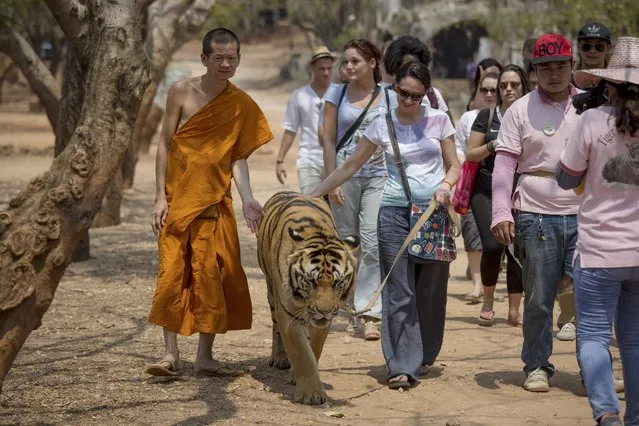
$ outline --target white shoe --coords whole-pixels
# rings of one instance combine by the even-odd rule
[[[523,385],[524,389],[531,392],[549,392],[549,385],[548,376],[547,372],[541,369],[542,368],[538,368],[531,372],[526,379]]]
[[[563,341],[572,341],[576,340],[576,326],[572,323],[568,322],[570,323],[565,324],[561,329],[556,335],[557,339]]]

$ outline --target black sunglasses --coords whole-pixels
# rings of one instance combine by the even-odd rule
[[[600,52],[600,53],[605,51],[606,47],[607,46],[603,43],[582,43],[580,46],[582,51],[587,52],[594,48],[596,51]]]
[[[516,90],[520,88],[522,84],[521,82],[500,82],[499,85],[499,89],[501,90],[505,90],[510,86],[514,89],[512,90]]]
[[[398,95],[403,98],[408,98],[409,96],[411,100],[415,102],[421,102],[425,95],[426,94],[416,94],[403,89],[397,85],[395,85],[395,88]]]
[[[481,87],[480,90],[481,93],[484,94],[491,93],[495,94],[497,91],[497,89],[495,88],[489,88]]]

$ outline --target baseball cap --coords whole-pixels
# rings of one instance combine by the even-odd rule
[[[577,40],[588,39],[599,39],[611,42],[612,35],[609,29],[604,25],[598,22],[593,21],[585,24],[580,30],[578,34]]]
[[[537,39],[534,48],[533,57],[530,63],[535,64],[558,61],[568,61],[573,59],[573,53],[570,41],[562,35],[558,34],[544,34]]]
[[[325,46],[319,46],[315,48],[314,47],[312,54],[309,64],[313,63],[317,60],[323,58],[330,58],[334,60],[335,58],[328,48]]]

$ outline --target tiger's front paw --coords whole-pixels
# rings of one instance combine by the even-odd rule
[[[297,378],[296,387],[293,402],[308,405],[320,405],[327,401],[327,396],[322,384],[319,380],[309,379],[304,380],[304,379]]]
[[[291,366],[290,362],[285,352],[283,352],[276,354],[271,356],[271,357],[269,361],[269,366],[274,367],[278,369],[289,369]]]

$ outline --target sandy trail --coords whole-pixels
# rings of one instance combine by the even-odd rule
[[[154,193],[154,167],[152,154],[141,157],[134,188],[124,195],[122,226],[91,230],[92,260],[69,266],[41,328],[31,334],[6,381],[0,403],[0,424],[159,424],[190,425],[216,423],[235,424],[367,424],[554,425],[592,425],[589,404],[578,381],[574,342],[555,342],[553,361],[559,369],[548,394],[533,394],[522,390],[521,329],[506,325],[507,303],[496,303],[497,324],[489,329],[475,325],[480,305],[468,306],[462,300],[472,285],[463,278],[466,265],[464,250],[452,267],[447,308],[446,335],[436,370],[409,392],[390,391],[384,386],[385,368],[379,342],[367,342],[344,334],[346,322],[342,317],[335,320],[320,365],[322,379],[326,384],[330,401],[324,408],[305,407],[291,402],[293,388],[287,384],[287,373],[267,366],[271,340],[270,319],[263,276],[257,264],[255,237],[251,235],[238,214],[243,260],[254,304],[254,324],[251,330],[217,336],[215,354],[221,360],[249,369],[250,374],[237,378],[196,378],[191,371],[198,338],[180,338],[183,375],[174,379],[151,379],[143,372],[147,363],[157,360],[163,349],[161,329],[148,325],[146,318],[155,285],[158,252],[149,225]],[[275,76],[275,67],[286,55],[286,45],[247,45],[243,52],[243,62],[235,82],[249,91],[263,108],[276,135],[275,141],[265,146],[250,159],[252,185],[257,199],[264,203],[277,189],[296,189],[293,152],[288,157],[289,182],[285,187],[277,183],[273,168],[281,134],[280,124],[289,88],[261,89],[262,79]],[[29,140],[32,147],[49,147],[53,140],[44,115],[0,113],[1,144]],[[50,166],[49,156],[0,156],[0,208],[32,177]],[[191,44],[177,55],[175,64],[198,70],[197,45]],[[239,198],[235,192],[235,211],[240,212]],[[505,294],[505,284],[500,283],[498,292]],[[329,413],[339,413],[343,418],[330,417]]]

